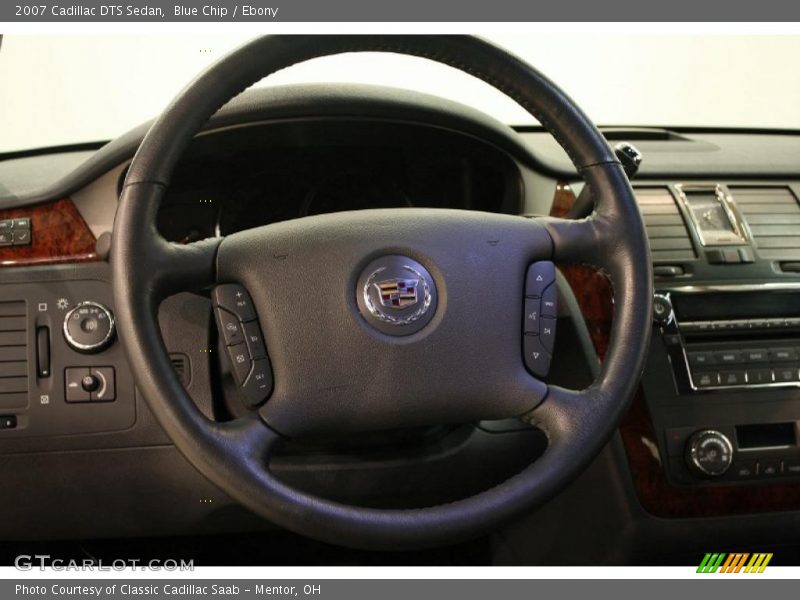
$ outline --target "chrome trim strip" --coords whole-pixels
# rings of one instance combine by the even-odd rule
[[[694,184],[676,184],[674,186],[679,201],[688,215],[699,240],[703,246],[722,246],[747,244],[750,240],[743,218],[739,215],[730,192],[723,186],[719,184],[712,185]],[[739,240],[721,241],[707,241],[702,228],[698,221],[686,196],[686,192],[713,192],[724,211],[733,229],[733,234],[737,236]]]
[[[694,285],[672,286],[659,286],[657,291],[661,291],[679,293],[697,293],[720,292],[736,292],[759,291],[771,290],[776,291],[786,290],[787,291],[800,290],[800,282],[772,282],[770,283],[746,284],[706,284]]]

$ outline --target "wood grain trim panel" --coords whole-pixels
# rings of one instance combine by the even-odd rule
[[[98,260],[95,250],[96,239],[70,198],[63,198],[53,202],[29,207],[0,210],[0,220],[27,217],[31,219],[31,244],[26,246],[0,246],[0,267],[30,266],[63,263],[87,262]]]
[[[657,450],[658,446],[652,420],[648,412],[643,392],[640,386],[620,426],[620,431],[638,499],[645,510],[658,517],[678,518],[714,517],[758,513],[800,510],[800,484],[775,483],[771,484],[710,486],[686,488],[674,486],[668,481]],[[601,273],[589,267],[577,266],[565,266],[560,269],[572,288],[587,324],[593,344],[602,361],[608,346],[613,311],[612,290],[609,280]],[[556,187],[551,216],[564,216],[575,201],[575,195],[567,183],[559,182]]]

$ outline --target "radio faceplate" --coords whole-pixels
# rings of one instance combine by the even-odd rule
[[[667,344],[676,382],[681,393],[736,389],[743,388],[800,387],[800,289],[766,290],[718,292],[661,292],[660,296],[667,299],[672,310],[668,318],[661,318],[664,339]]]

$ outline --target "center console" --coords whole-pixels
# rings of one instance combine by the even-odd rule
[[[658,315],[654,372],[644,379],[652,415],[661,431],[670,480],[679,485],[704,485],[723,482],[734,484],[800,477],[800,402],[800,287],[788,286],[766,290],[762,286],[678,287],[660,291],[656,301]],[[672,377],[671,386],[659,389],[665,372]]]
[[[796,185],[736,184],[705,183],[701,184],[672,184],[640,190],[640,204],[650,235],[655,267],[654,325],[651,352],[642,382],[644,399],[654,432],[654,446],[669,484],[678,488],[739,487],[800,483],[800,280],[794,263],[800,260],[800,205]],[[668,214],[672,220],[670,233],[660,224]]]

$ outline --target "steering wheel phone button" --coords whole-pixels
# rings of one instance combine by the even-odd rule
[[[252,301],[247,291],[243,286],[236,284],[224,284],[216,287],[213,292],[214,304],[231,312],[244,322],[252,321],[256,319],[256,314],[252,305]]]
[[[217,308],[217,312],[220,330],[222,331],[226,345],[230,346],[242,343],[244,339],[242,332],[241,324],[235,315],[222,308]]]
[[[243,324],[244,337],[251,357],[254,360],[262,359],[266,358],[266,349],[263,340],[262,334],[257,321],[251,321]]]
[[[258,359],[253,362],[253,368],[244,385],[243,390],[246,403],[250,406],[255,406],[263,402],[268,396],[272,390],[273,382],[270,363],[268,359]]]
[[[533,299],[525,299],[524,306],[525,304],[524,326],[523,331],[526,333],[531,333],[538,334],[539,330],[540,310],[540,300],[537,298]]]
[[[525,288],[525,295],[529,297],[541,297],[546,289],[555,279],[555,267],[553,263],[549,261],[540,261],[530,265],[527,270]]]
[[[524,361],[527,368],[535,375],[542,378],[548,374],[551,360],[551,356],[542,344],[540,337],[536,335],[527,334],[523,336],[523,343]]]
[[[91,390],[91,400],[98,402],[109,402],[116,399],[115,390],[115,371],[113,367],[92,367],[90,370],[90,375],[97,383],[95,389]]]
[[[236,345],[228,347],[228,351],[233,373],[237,382],[241,387],[245,383],[251,370],[252,362],[249,352],[245,344],[243,342]]]
[[[90,401],[90,392],[85,389],[83,385],[84,379],[90,377],[91,373],[89,368],[80,368],[72,367],[65,369],[65,396],[66,402],[86,402]]]
[[[551,317],[542,317],[540,321],[540,331],[539,338],[542,345],[551,356],[553,352],[556,330],[556,319]]]

